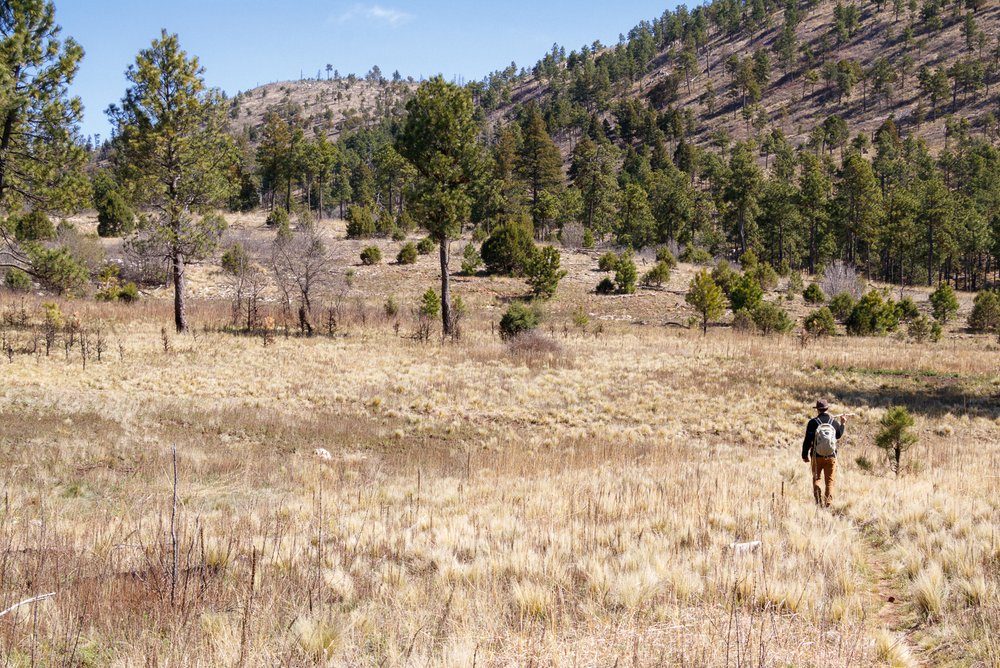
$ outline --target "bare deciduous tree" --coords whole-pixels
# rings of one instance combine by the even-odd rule
[[[256,330],[261,326],[260,315],[260,301],[268,282],[267,269],[253,258],[262,254],[247,250],[242,242],[237,242],[222,257],[223,270],[232,295],[232,326],[243,327],[248,331]]]
[[[864,291],[865,284],[855,269],[850,265],[840,260],[835,260],[824,269],[820,284],[825,294],[831,297],[843,293],[849,293],[856,301]]]
[[[325,236],[316,224],[305,224],[295,230],[280,234],[271,245],[270,264],[277,285],[282,295],[284,309],[290,314],[293,302],[296,306],[299,329],[305,335],[313,334],[312,311],[317,294],[330,284],[333,259]]]

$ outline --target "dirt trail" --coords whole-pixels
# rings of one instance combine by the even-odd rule
[[[904,616],[906,606],[906,593],[901,590],[889,564],[889,556],[885,547],[878,544],[864,527],[854,522],[862,538],[862,542],[868,551],[867,562],[871,578],[869,594],[879,602],[878,618],[878,628],[891,634],[894,639],[894,643],[888,657],[888,665],[897,668],[919,668],[930,664],[920,658],[922,653],[920,649],[910,641],[915,628],[907,628]]]

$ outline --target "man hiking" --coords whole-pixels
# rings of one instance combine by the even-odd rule
[[[813,490],[815,501],[818,505],[827,507],[831,505],[836,468],[837,440],[842,437],[847,419],[847,415],[839,416],[839,421],[828,413],[829,403],[821,398],[815,405],[818,415],[808,421],[802,448],[803,462],[812,463]],[[825,494],[820,485],[821,476],[825,479]]]

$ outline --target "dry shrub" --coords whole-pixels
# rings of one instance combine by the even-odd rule
[[[169,279],[166,263],[161,258],[157,258],[137,252],[131,244],[124,244],[121,248],[119,257],[111,257],[110,261],[120,266],[119,279],[124,282],[133,282],[140,286],[154,286],[165,285]]]
[[[509,338],[507,344],[507,351],[510,356],[521,361],[532,363],[549,363],[566,359],[565,349],[559,342],[536,331],[526,331]]]
[[[584,248],[584,238],[585,231],[583,225],[577,222],[573,222],[565,225],[562,230],[561,235],[562,245],[567,248]]]
[[[57,245],[66,249],[91,275],[96,274],[106,259],[106,254],[102,245],[96,238],[82,234],[72,227],[60,225],[56,239]]]
[[[840,260],[836,260],[824,269],[822,277],[818,283],[824,294],[832,296],[848,292],[856,301],[860,298],[865,289],[864,281],[854,268]]]

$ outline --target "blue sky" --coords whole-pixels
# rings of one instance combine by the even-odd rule
[[[629,0],[622,2],[601,2],[594,0],[509,0],[502,2],[445,0],[364,2],[320,0],[289,0],[285,2],[258,0],[174,0],[167,2],[124,0],[55,0],[57,23],[87,51],[71,91],[82,98],[85,106],[84,135],[110,132],[104,109],[121,98],[126,85],[124,72],[140,49],[147,47],[162,27],[179,35],[182,47],[190,54],[197,55],[206,70],[206,82],[231,94],[270,82],[313,76],[328,63],[341,72],[362,75],[377,63],[387,77],[397,68],[405,78],[441,74],[473,80],[517,61],[518,66],[532,66],[556,41],[570,50],[598,39],[609,45],[642,19],[651,19],[677,3],[673,0]]]

